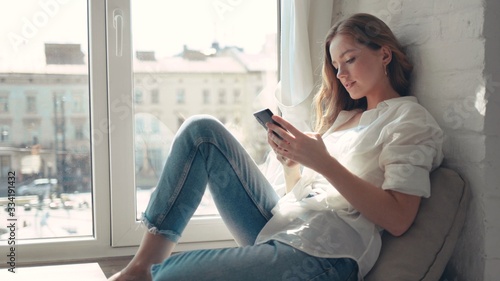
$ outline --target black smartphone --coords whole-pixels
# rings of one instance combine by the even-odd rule
[[[270,122],[275,123],[272,119],[273,114],[271,110],[267,108],[256,112],[253,114],[260,124],[267,130],[267,128],[266,123]]]
[[[267,122],[273,123],[279,126],[284,129],[282,126],[273,120],[272,119],[273,114],[271,110],[267,108],[256,112],[253,114],[258,121],[266,130],[268,129],[266,125]],[[276,135],[281,138],[280,136],[275,133],[275,135]]]

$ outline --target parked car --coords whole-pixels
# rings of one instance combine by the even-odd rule
[[[39,178],[41,179],[36,179],[34,180],[30,183],[16,188],[16,196],[33,195],[42,196],[49,195],[57,189],[57,179]]]

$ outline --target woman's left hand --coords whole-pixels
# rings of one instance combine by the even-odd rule
[[[279,158],[299,163],[314,170],[317,170],[321,164],[321,159],[329,155],[329,154],[323,141],[320,134],[314,133],[303,133],[296,128],[280,116],[274,115],[272,119],[283,127],[282,129],[277,125],[272,123],[268,123],[268,142]],[[275,132],[279,137],[274,134]]]

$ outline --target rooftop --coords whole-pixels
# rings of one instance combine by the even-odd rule
[[[258,71],[276,71],[277,54],[246,54],[240,48],[234,47],[227,47],[222,49],[216,48],[213,53],[207,54],[200,51],[184,48],[183,52],[176,56],[156,59],[154,51],[137,51],[133,61],[134,72],[139,73],[155,72],[176,73],[242,73]],[[77,44],[45,44],[45,52],[41,52],[33,56],[27,55],[20,56],[13,59],[0,58],[0,73],[35,74],[49,74],[84,75],[88,73],[88,62],[87,55],[81,51],[81,46]]]

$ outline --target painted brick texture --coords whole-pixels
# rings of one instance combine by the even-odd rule
[[[438,121],[446,133],[444,165],[454,169],[468,180],[472,194],[472,199],[463,233],[445,273],[443,280],[453,281],[500,280],[500,220],[498,219],[500,202],[500,151],[498,147],[500,139],[500,56],[499,28],[500,24],[500,1],[492,0],[375,0],[360,0],[354,1],[334,0],[333,22],[344,16],[359,12],[367,12],[378,16],[386,22],[405,46],[415,66],[413,85],[413,93]]]

